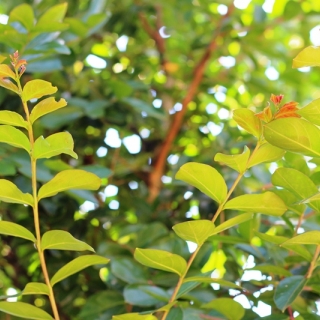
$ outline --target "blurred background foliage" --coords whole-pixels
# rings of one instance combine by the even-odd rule
[[[152,310],[165,304],[177,279],[175,275],[146,268],[133,261],[134,248],[159,248],[188,257],[193,248],[173,234],[171,227],[176,223],[192,219],[212,218],[217,204],[198,191],[174,179],[174,175],[182,164],[193,161],[209,164],[220,170],[229,186],[234,180],[237,173],[212,161],[216,153],[236,154],[243,151],[244,145],[253,146],[253,138],[238,127],[232,119],[232,109],[243,108],[261,112],[272,93],[285,95],[284,101],[297,101],[302,106],[319,96],[319,70],[306,68],[298,70],[291,69],[292,59],[305,45],[320,45],[320,2],[316,0],[220,0],[176,0],[155,2],[150,0],[82,0],[76,1],[41,0],[27,1],[0,1],[0,53],[7,56],[16,50],[29,62],[23,81],[39,78],[52,82],[59,90],[56,96],[66,98],[69,106],[42,118],[36,125],[36,134],[45,136],[63,130],[69,131],[74,137],[78,160],[62,157],[38,162],[39,184],[49,180],[54,174],[69,167],[84,168],[102,177],[103,185],[98,195],[85,191],[66,192],[40,202],[42,230],[63,229],[88,242],[101,254],[112,260],[106,268],[89,268],[59,283],[55,288],[62,319],[109,319],[115,314]],[[285,250],[253,236],[253,229],[275,235],[291,236],[293,228],[290,218],[298,218],[286,215],[282,218],[270,217],[257,218],[214,238],[204,246],[192,267],[195,275],[201,271],[239,284],[246,289],[245,293],[216,285],[202,284],[183,296],[184,308],[174,308],[168,319],[200,319],[207,316],[229,319],[214,309],[205,313],[197,307],[217,297],[232,297],[246,308],[244,319],[255,319],[272,314],[272,319],[289,319],[275,307],[273,300],[273,284],[279,281],[279,275],[266,270],[250,272],[243,270],[261,264],[285,266],[290,258]],[[40,277],[39,262],[34,248],[20,239],[1,236],[0,277],[0,295],[4,296],[19,293],[28,281],[35,281]],[[302,157],[288,153],[280,162],[254,167],[237,188],[236,195],[270,188],[270,173],[278,166],[290,166],[311,173]],[[25,192],[31,189],[29,160],[23,152],[0,144],[0,176],[13,181]],[[313,292],[306,292],[293,303],[293,311],[303,319],[314,319],[320,288],[315,283]],[[0,212],[2,219],[17,222],[33,230],[33,221],[30,208],[1,203]],[[49,251],[47,258],[50,274],[77,255],[73,252]],[[18,96],[0,87],[0,108],[23,112]],[[320,229],[320,218],[312,217],[301,226],[306,230]],[[31,296],[28,300],[49,310],[50,306],[44,298]],[[316,171],[311,177],[319,185],[319,176]],[[306,263],[301,261],[297,268],[307,269]]]

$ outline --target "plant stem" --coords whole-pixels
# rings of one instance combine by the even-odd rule
[[[316,263],[320,253],[320,245],[318,245],[316,249],[312,260],[309,267],[308,271],[306,275],[306,278],[309,279],[312,275],[314,269],[316,265]]]
[[[36,159],[33,158],[34,141],[34,137],[32,125],[30,121],[30,116],[28,107],[26,102],[22,100],[23,107],[26,115],[26,119],[28,123],[28,132],[30,143],[31,148],[30,152],[31,164],[32,186],[33,197],[34,201],[33,210],[34,218],[34,222],[36,237],[36,245],[39,256],[42,272],[47,286],[49,290],[49,298],[51,306],[54,316],[55,320],[60,320],[60,318],[57,307],[52,286],[51,287],[49,275],[47,269],[44,253],[41,249],[41,237],[39,215],[38,204],[37,189],[36,166]],[[16,80],[19,90],[21,99],[22,97],[22,89],[17,69],[16,72]]]

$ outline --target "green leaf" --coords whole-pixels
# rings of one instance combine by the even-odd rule
[[[299,295],[308,281],[305,277],[301,275],[296,275],[298,276],[294,276],[286,278],[279,282],[279,283],[275,291],[274,300],[277,307],[283,312],[289,306],[293,303],[293,302]]]
[[[276,161],[283,157],[285,153],[285,151],[268,143],[264,143],[254,154],[253,153],[250,159],[248,164],[248,168],[252,167],[261,163],[267,162],[271,162]]]
[[[241,173],[245,172],[247,168],[247,164],[250,154],[250,150],[245,145],[244,151],[242,154],[234,155],[226,155],[221,153],[217,153],[214,159],[217,162],[221,162],[226,165],[230,167],[240,173]]]
[[[196,220],[194,221],[189,221],[177,224],[173,227],[174,232],[181,238],[187,241],[191,241],[199,245],[201,245],[206,241],[208,237],[214,234],[215,227],[213,223],[211,221],[207,220]]]
[[[19,130],[12,126],[8,125],[0,125],[0,142],[6,143],[15,147],[22,148],[26,150],[29,154],[31,148],[30,143],[26,135]]]
[[[49,290],[48,286],[44,283],[33,282],[29,282],[25,287],[22,293],[22,295],[48,295],[49,297]]]
[[[315,46],[309,46],[304,49],[293,59],[293,63],[292,67],[295,68],[318,66],[320,66],[320,48]]]
[[[288,277],[292,276],[292,273],[286,269],[282,267],[278,266],[270,265],[259,265],[252,268],[246,269],[244,270],[256,270],[260,271],[265,274],[271,274],[281,276]]]
[[[26,319],[47,320],[54,320],[48,313],[30,304],[22,302],[13,302],[1,301],[0,304],[0,311],[2,311],[8,314],[20,317]]]
[[[285,204],[280,197],[275,194],[271,192],[267,192],[260,194],[248,194],[237,197],[232,199],[225,204],[224,209],[230,209],[250,212],[261,213],[274,216],[281,216],[287,209]]]
[[[235,289],[241,289],[243,288],[239,286],[232,282],[221,279],[212,278],[208,277],[195,276],[193,277],[184,278],[183,283],[191,282],[210,283],[216,283],[224,287],[227,287]]]
[[[91,173],[87,172],[83,170],[79,170],[73,169],[75,170],[65,170],[59,173],[51,180],[40,188],[38,195],[38,200],[48,197],[53,196],[60,192],[71,189],[97,190],[100,186],[102,180],[95,175]]]
[[[311,123],[299,118],[291,118],[284,118],[273,121],[265,125],[264,130],[264,136],[267,141],[271,144],[282,149],[302,154],[307,156],[320,157],[320,130],[316,126]]]
[[[8,180],[2,179],[0,179],[0,200],[9,203],[14,203],[27,204],[31,206],[33,206],[34,202],[32,195],[28,193],[23,193],[20,189],[19,190],[15,184]]]
[[[220,204],[225,200],[227,193],[227,187],[225,182],[223,178],[217,170],[212,167],[208,165],[192,162],[185,164],[180,168],[175,177],[178,179],[190,184],[197,188],[205,194],[210,197],[216,201]]]
[[[298,198],[298,200],[302,200],[312,196],[318,192],[318,190],[316,186],[310,178],[304,174],[297,170],[289,168],[278,168],[272,176],[272,183],[277,186],[284,188],[288,190]],[[316,199],[308,204],[308,205],[315,210],[319,212],[320,210],[320,199]]]
[[[158,319],[154,316],[150,314],[148,315],[141,315],[138,313],[128,313],[120,315],[112,316],[112,320],[156,320]]]
[[[36,242],[36,238],[34,236],[29,230],[22,226],[18,224],[12,222],[6,221],[0,221],[0,234],[13,236],[23,238],[29,240],[33,242]],[[1,185],[1,179],[0,182],[0,188],[2,188]]]
[[[11,77],[9,78],[15,79],[16,75],[15,74],[9,66],[5,64],[0,64],[0,76],[1,78],[6,77]]]
[[[28,31],[32,30],[32,29],[34,25],[34,21],[35,19],[33,10],[31,6],[27,4],[21,4],[13,9],[10,13],[9,18],[9,23],[16,21],[20,22]]]
[[[92,265],[105,264],[109,263],[110,260],[104,257],[96,255],[84,255],[79,257],[78,257],[73,260],[65,265],[55,273],[50,282],[52,286],[73,274],[74,274]]]
[[[217,225],[214,231],[213,234],[217,234],[234,226],[240,224],[253,218],[253,213],[249,212],[251,213],[247,213],[241,214],[230,219],[222,223],[218,226]]]
[[[314,100],[304,107],[298,110],[297,113],[298,114],[305,118],[307,120],[314,124],[319,126],[320,124],[320,99],[315,99],[317,100]]]
[[[242,108],[233,111],[233,118],[237,123],[237,124],[245,130],[253,135],[258,138],[261,136],[261,122],[259,118],[254,115],[254,112],[249,109]]]
[[[94,252],[94,249],[86,243],[77,239],[72,236],[69,232],[61,230],[51,230],[44,233],[41,240],[41,249],[42,251],[47,250],[63,250],[80,251],[84,251],[86,250]]]
[[[205,309],[213,309],[224,315],[227,319],[232,320],[240,320],[244,317],[245,313],[245,310],[240,303],[237,302],[230,298],[219,298],[212,301],[202,305],[201,307]]]
[[[26,102],[32,99],[38,99],[42,97],[43,96],[52,94],[56,92],[57,91],[57,87],[51,86],[53,85],[49,82],[44,80],[36,79],[37,80],[32,80],[26,83],[24,87],[23,88],[22,97],[21,97],[24,102]]]
[[[142,264],[148,267],[178,274],[180,277],[185,272],[187,265],[185,260],[180,256],[166,251],[154,249],[144,249],[136,248],[134,255],[135,259]]]
[[[19,95],[19,90],[17,86],[12,82],[8,79],[0,79],[0,86],[1,86],[5,88],[14,92]]]
[[[49,136],[49,137],[45,138],[41,136],[36,140],[34,145],[33,156],[35,159],[44,158],[50,158],[54,156],[59,155],[63,153],[71,156],[76,159],[78,158],[77,154],[73,151],[74,145],[73,139],[70,133],[66,132],[60,132],[55,134]]]
[[[298,235],[285,241],[283,244],[285,245],[290,244],[309,244],[320,245],[320,231],[315,230],[313,231],[309,231]]]
[[[35,106],[32,110],[30,115],[30,119],[31,123],[33,123],[39,118],[46,114],[50,113],[61,108],[66,107],[67,103],[65,99],[61,99],[57,102],[52,96],[41,101],[37,104]]]
[[[6,111],[0,111],[0,124],[2,124],[14,126],[27,128],[28,127],[28,123],[25,121],[21,115],[15,112],[4,110]]]

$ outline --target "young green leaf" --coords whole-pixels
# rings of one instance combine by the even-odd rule
[[[138,313],[127,313],[125,314],[112,316],[112,320],[156,320],[158,319],[154,316],[150,314],[146,315],[142,315]]]
[[[46,138],[41,136],[36,140],[34,145],[33,156],[35,159],[44,158],[50,158],[54,156],[59,155],[62,153],[67,154],[71,156],[76,159],[78,158],[76,153],[73,150],[74,144],[73,139],[70,133],[66,132],[58,132],[60,133],[53,134]]]
[[[12,82],[8,79],[0,79],[0,86],[12,91],[19,95],[19,88]]]
[[[279,283],[275,291],[274,300],[277,307],[278,307],[283,313],[286,308],[292,304],[294,300],[298,297],[301,292],[306,284],[308,280],[304,276],[300,275],[290,277],[286,278],[279,282]]]
[[[54,320],[48,313],[30,304],[22,302],[14,302],[0,301],[0,311],[7,313],[7,314],[23,318],[24,319],[46,320]]]
[[[204,193],[219,203],[219,204],[223,202],[226,197],[227,193],[227,187],[225,182],[223,178],[217,170],[212,167],[208,165],[197,163],[191,162],[183,165],[179,170],[176,175],[176,179],[178,179],[188,183],[197,188]]]
[[[253,213],[251,212],[249,213],[247,213],[241,214],[230,219],[229,219],[218,226],[217,225],[214,231],[213,234],[217,234],[234,226],[240,224],[253,218]]]
[[[305,48],[293,59],[293,63],[292,67],[294,68],[309,67],[316,66],[320,66],[320,48],[315,46],[310,46]]]
[[[26,83],[24,87],[23,88],[22,96],[21,97],[24,102],[26,102],[32,99],[38,99],[42,97],[43,96],[52,94],[56,92],[57,91],[57,87],[51,86],[53,85],[49,82],[44,80],[36,79],[37,80],[32,80]]]
[[[248,164],[248,168],[250,168],[261,163],[267,162],[271,162],[276,161],[283,157],[285,153],[285,151],[268,143],[265,143],[254,153],[250,159]]]
[[[177,224],[173,227],[174,232],[181,238],[187,241],[191,241],[199,245],[201,245],[206,241],[208,237],[214,234],[215,227],[213,223],[211,221],[207,220],[196,220],[194,221],[189,221]]]
[[[267,192],[260,194],[250,194],[242,195],[232,199],[225,204],[224,209],[230,209],[244,211],[259,213],[275,216],[281,216],[287,209],[285,204],[280,197],[275,194],[271,192]]]
[[[8,125],[0,125],[0,142],[2,142],[6,143],[15,147],[22,148],[26,150],[29,154],[31,148],[30,143],[26,135],[19,130],[12,126]]]
[[[55,273],[50,282],[52,286],[73,274],[74,274],[90,266],[94,265],[103,264],[107,264],[110,260],[104,257],[96,255],[85,255],[78,257],[73,260],[65,265]]]
[[[237,123],[237,124],[245,130],[253,135],[258,138],[261,136],[261,122],[259,118],[255,116],[254,112],[249,109],[241,108],[233,111],[233,118]]]
[[[210,283],[216,283],[224,287],[226,287],[236,289],[242,289],[241,287],[232,282],[226,280],[213,278],[208,277],[194,276],[193,277],[189,277],[184,279],[183,283],[191,282]]]
[[[51,230],[44,233],[41,240],[41,249],[42,251],[47,250],[63,250],[80,251],[84,251],[86,250],[94,252],[94,249],[86,243],[75,238],[68,232],[61,230]]]
[[[30,119],[31,123],[33,123],[39,118],[47,114],[64,107],[68,104],[67,103],[65,99],[61,99],[57,102],[53,97],[49,97],[39,102],[32,110],[30,115]]]
[[[312,231],[309,231],[298,235],[283,242],[283,245],[292,244],[309,244],[320,245],[320,231],[316,230]]]
[[[245,146],[244,151],[242,154],[234,155],[226,155],[221,153],[217,153],[214,159],[214,161],[223,163],[224,164],[230,167],[240,173],[243,173],[245,170],[246,172],[247,164],[250,154],[250,149]]]
[[[281,148],[285,150],[303,154],[303,155],[315,157],[320,157],[320,130],[316,126],[311,123],[299,118],[283,118],[273,121],[272,121],[264,126],[264,136],[267,141],[271,144],[277,147]]]
[[[101,179],[95,175],[91,173],[87,172],[83,170],[79,170],[73,169],[75,170],[65,170],[59,173],[51,180],[40,188],[38,195],[38,200],[48,197],[53,196],[60,192],[71,189],[77,189],[96,190],[100,187],[101,183]]]
[[[205,309],[211,309],[215,310],[224,315],[227,319],[232,320],[240,320],[244,317],[245,313],[245,310],[240,303],[230,298],[217,298],[210,302],[203,304],[201,307]]]
[[[135,259],[142,264],[148,267],[178,274],[180,277],[185,272],[187,265],[186,261],[180,256],[166,251],[154,249],[142,249],[136,248],[134,255]]]
[[[0,76],[1,78],[5,77],[9,77],[13,79],[15,79],[15,74],[9,66],[5,64],[0,64]]]
[[[28,123],[25,121],[21,115],[15,112],[4,110],[5,111],[0,111],[0,124],[2,124],[20,127],[26,128],[28,127]]]
[[[49,297],[49,290],[48,286],[44,283],[33,282],[29,282],[25,287],[22,292],[22,295],[48,295]]]
[[[33,206],[34,202],[32,195],[28,193],[23,193],[20,189],[19,190],[15,184],[8,180],[2,179],[0,179],[0,200],[9,203],[14,203],[27,204],[31,206]]]
[[[36,242],[36,238],[34,236],[29,230],[22,226],[18,224],[12,222],[0,220],[0,234],[18,237],[23,238],[29,240],[33,242]],[[1,189],[1,185],[0,183],[0,187]]]
[[[320,124],[320,99],[315,99],[317,100],[314,100],[304,107],[298,110],[297,113],[303,117],[307,120],[314,124],[319,126]]]
[[[13,9],[10,13],[9,17],[9,21],[10,25],[13,22],[17,21],[21,23],[28,31],[31,31],[34,25],[34,21],[35,19],[33,10],[31,6],[27,4],[21,4]]]

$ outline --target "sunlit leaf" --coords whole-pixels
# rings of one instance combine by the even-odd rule
[[[54,320],[48,313],[30,304],[22,302],[14,302],[0,301],[0,311],[2,311],[6,313],[7,314],[16,316],[20,317],[24,319],[48,320]]]
[[[158,319],[154,316],[150,314],[148,315],[142,315],[138,313],[127,313],[125,314],[112,316],[112,320],[156,320]]]
[[[87,172],[83,170],[78,170],[65,170],[59,173],[51,180],[40,188],[38,195],[39,200],[43,198],[53,196],[60,192],[71,189],[97,190],[100,186],[102,180],[95,175],[91,173]]]
[[[74,274],[90,266],[94,265],[103,264],[107,264],[110,260],[104,257],[96,255],[85,255],[76,258],[70,262],[65,265],[55,273],[50,282],[52,286],[73,274]]]
[[[22,292],[22,295],[49,295],[49,290],[48,286],[44,283],[34,282],[29,282],[25,287]]]
[[[18,129],[12,126],[8,125],[0,125],[0,142],[6,143],[16,147],[25,149],[29,154],[31,148],[30,143],[26,135]]]
[[[261,133],[261,122],[259,118],[255,116],[254,112],[249,109],[241,108],[242,109],[237,109],[233,111],[233,118],[237,123],[237,124],[248,132],[252,134],[256,137],[260,137]]]
[[[13,9],[10,13],[9,18],[9,23],[16,21],[20,22],[28,31],[32,30],[34,23],[35,17],[34,19],[34,14],[33,10],[31,6],[27,4],[21,4]]]
[[[320,245],[320,231],[316,230],[312,231],[309,231],[295,236],[287,240],[283,243],[284,245],[291,244],[309,244]]]
[[[2,124],[14,126],[27,128],[28,124],[23,118],[21,115],[15,112],[4,110],[2,111],[0,111],[0,124]]]
[[[207,239],[207,238],[213,234],[214,234],[215,227],[213,223],[211,221],[207,220],[196,220],[194,221],[189,221],[177,224],[173,227],[174,232],[181,238],[187,241],[191,241],[197,243],[198,245],[202,245]]]
[[[176,178],[190,184],[198,189],[219,203],[221,203],[225,200],[227,193],[227,187],[225,182],[223,178],[218,171],[211,166],[199,163],[191,162],[183,165],[176,174]]]
[[[152,268],[170,272],[178,274],[180,276],[185,272],[187,265],[185,260],[180,256],[166,251],[154,249],[143,249],[137,248],[134,254],[134,258],[139,262],[144,265]]]
[[[253,213],[249,212],[251,213],[246,213],[238,215],[224,222],[217,226],[216,227],[213,233],[213,234],[217,234],[234,226],[240,224],[253,218]]]
[[[286,308],[292,304],[294,300],[298,297],[301,292],[306,284],[308,280],[308,279],[301,275],[298,275],[294,276],[288,277],[279,282],[278,286],[276,288],[274,298],[275,304],[283,313]]]
[[[53,134],[46,138],[40,136],[35,142],[34,146],[33,155],[35,159],[44,158],[50,158],[54,156],[59,155],[63,153],[71,156],[76,159],[78,158],[77,154],[73,151],[74,143],[73,139],[70,133],[66,132],[58,132],[60,133]]]
[[[276,216],[280,216],[288,209],[282,200],[282,199],[275,194],[271,192],[267,192],[260,194],[248,194],[236,197],[230,200],[225,204],[224,209],[229,209],[267,214],[268,215]]]
[[[12,91],[18,94],[19,94],[19,90],[17,86],[12,82],[8,79],[0,79],[0,86]]]
[[[16,77],[15,73],[12,70],[8,65],[4,64],[0,64],[0,78],[7,77],[11,77],[9,78],[15,79]]]
[[[300,109],[299,110],[297,113],[306,119],[314,124],[319,126],[320,124],[320,99],[315,99],[317,100],[314,100],[304,107]]]
[[[9,203],[14,203],[27,204],[31,206],[33,206],[34,203],[32,195],[28,193],[23,193],[15,184],[8,180],[2,179],[0,179],[0,200]]]
[[[26,83],[24,87],[23,88],[22,96],[22,100],[26,102],[32,99],[37,99],[42,97],[43,96],[52,94],[56,92],[57,91],[57,87],[51,86],[53,85],[49,82],[44,80],[36,79],[37,80],[32,80]]]
[[[41,240],[41,249],[42,251],[47,250],[63,250],[80,251],[84,251],[86,250],[94,252],[94,249],[86,243],[77,239],[72,236],[69,232],[61,230],[51,230],[44,233]]]
[[[18,224],[12,222],[0,220],[0,234],[18,237],[23,238],[29,240],[33,242],[36,242],[36,238],[34,236],[29,230],[22,226]],[[0,190],[1,188],[1,179],[0,181]]]
[[[320,66],[320,48],[315,46],[309,46],[302,50],[293,60],[292,68],[296,68],[309,67],[316,66]]]
[[[30,115],[30,119],[31,123],[33,123],[39,118],[42,116],[47,114],[64,107],[68,104],[67,103],[65,99],[61,99],[57,102],[52,96],[41,101],[37,104],[35,106],[32,110]]]

